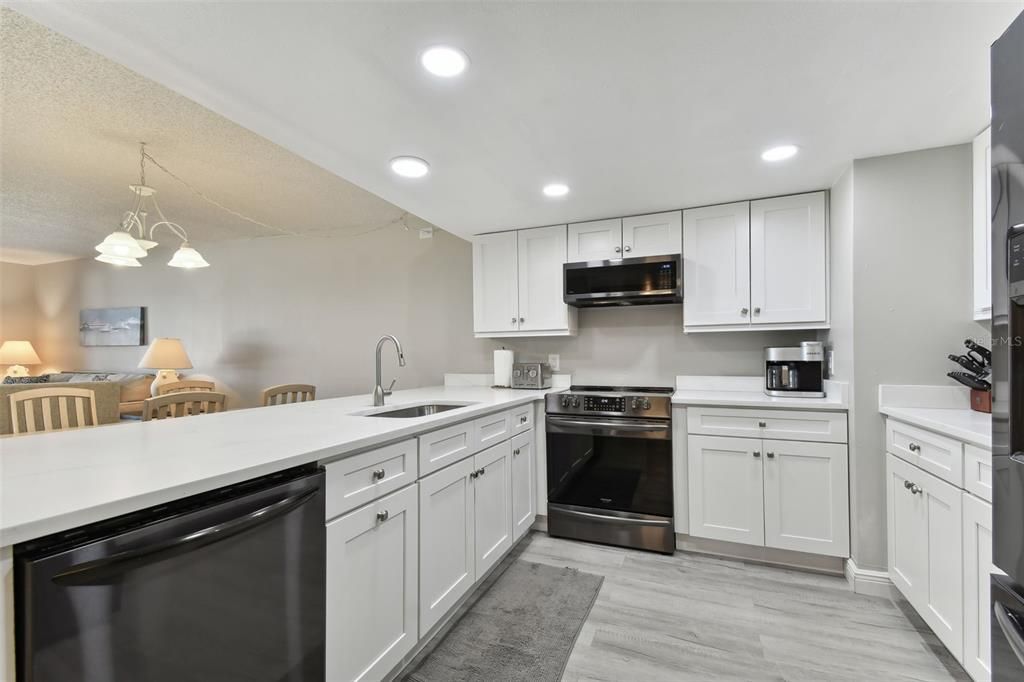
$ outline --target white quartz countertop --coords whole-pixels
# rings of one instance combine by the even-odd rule
[[[319,400],[311,402],[231,411],[191,418],[114,424],[71,431],[0,438],[0,546],[6,546],[307,463],[339,457],[415,435],[490,412],[542,399],[550,390],[522,390],[446,386],[397,391],[386,400],[389,407],[428,402],[464,402],[472,404],[435,415],[417,418],[364,417],[353,414],[373,409],[371,395]]]
[[[759,377],[751,377],[679,376],[676,381],[676,390],[672,397],[672,403],[676,405],[810,409],[825,410],[847,410],[845,383],[825,381],[826,398],[783,397],[766,395],[762,387],[763,380]]]
[[[991,450],[991,415],[977,412],[967,408],[902,407],[890,406],[881,406],[880,411],[891,418],[987,449]]]

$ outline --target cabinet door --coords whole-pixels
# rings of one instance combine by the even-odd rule
[[[684,327],[727,325],[745,325],[749,323],[750,291],[749,267],[750,250],[749,201],[683,211],[683,227]]]
[[[822,192],[752,201],[750,205],[750,252],[751,320],[753,324],[772,324],[826,322],[828,318],[827,239],[825,196]]]
[[[418,638],[417,610],[418,522],[417,486],[413,484],[391,495],[373,502],[327,524],[327,571],[326,678],[330,680],[379,680],[416,646]]]
[[[996,570],[992,563],[992,509],[991,504],[962,492],[963,519],[964,648],[962,665],[976,682],[991,679],[990,623],[991,615],[990,590],[990,574]]]
[[[927,518],[925,501],[922,495],[913,493],[907,486],[912,484],[923,472],[891,454],[887,454],[887,505],[888,566],[890,578],[911,604],[919,609],[927,589]]]
[[[473,460],[470,458],[423,478],[419,483],[420,527],[421,538],[419,628],[424,636],[469,590],[475,581],[474,508],[472,481]]]
[[[762,546],[764,541],[762,442],[757,439],[705,436],[688,436],[689,507],[690,535]]]
[[[513,541],[523,536],[530,528],[535,520],[536,512],[535,495],[536,487],[534,477],[534,462],[535,454],[533,445],[534,436],[532,431],[515,436],[511,441],[511,486],[513,530]]]
[[[567,262],[599,261],[622,258],[622,218],[571,224],[568,225],[568,241]]]
[[[511,331],[518,330],[517,238],[515,231],[481,235],[473,239],[474,331],[478,333]]]
[[[565,225],[520,230],[517,237],[518,243],[519,327],[521,331],[560,330],[569,328],[569,308],[563,301],[563,265],[566,261],[567,247],[567,229]]]
[[[924,619],[958,661],[963,661],[963,602],[962,491],[954,486],[926,473],[919,485],[925,489],[920,496],[924,496],[927,510],[928,586],[926,609],[921,613]]]
[[[680,253],[682,248],[681,211],[670,212],[622,218],[622,249],[623,257],[645,257]]]
[[[765,546],[842,557],[849,557],[848,447],[842,444],[798,442],[765,439],[763,443],[764,473]]]
[[[991,319],[992,302],[991,278],[991,220],[992,216],[991,207],[991,130],[987,128],[973,141],[973,290],[974,320]]]
[[[482,577],[512,545],[512,521],[510,464],[511,454],[510,441],[505,441],[474,456],[475,475],[474,480],[475,504],[474,510],[475,530],[476,578]]]

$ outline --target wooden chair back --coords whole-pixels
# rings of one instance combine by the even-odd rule
[[[179,381],[166,383],[158,387],[158,396],[161,396],[173,393],[197,391],[206,391],[211,392],[215,390],[215,386],[214,382],[199,380],[181,380]]]
[[[98,425],[95,390],[67,387],[47,387],[19,392],[9,395],[13,434],[56,431]]]
[[[316,388],[314,385],[302,384],[284,384],[270,387],[264,390],[262,394],[264,406],[277,405],[291,403],[303,402],[315,400]]]
[[[143,401],[142,416],[143,421],[166,419],[220,412],[224,410],[226,395],[222,393],[204,390],[187,392],[171,393],[166,395],[150,398]]]

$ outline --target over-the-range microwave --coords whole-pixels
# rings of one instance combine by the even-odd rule
[[[661,256],[639,257],[600,261],[569,263],[563,265],[564,300],[568,305],[579,307],[676,303],[682,302],[682,262],[679,253]]]

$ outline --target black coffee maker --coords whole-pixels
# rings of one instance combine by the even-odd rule
[[[766,347],[764,351],[765,363],[765,394],[773,396],[820,398],[826,396],[823,388],[824,366],[824,350],[821,342],[810,341],[801,343],[799,347]]]

